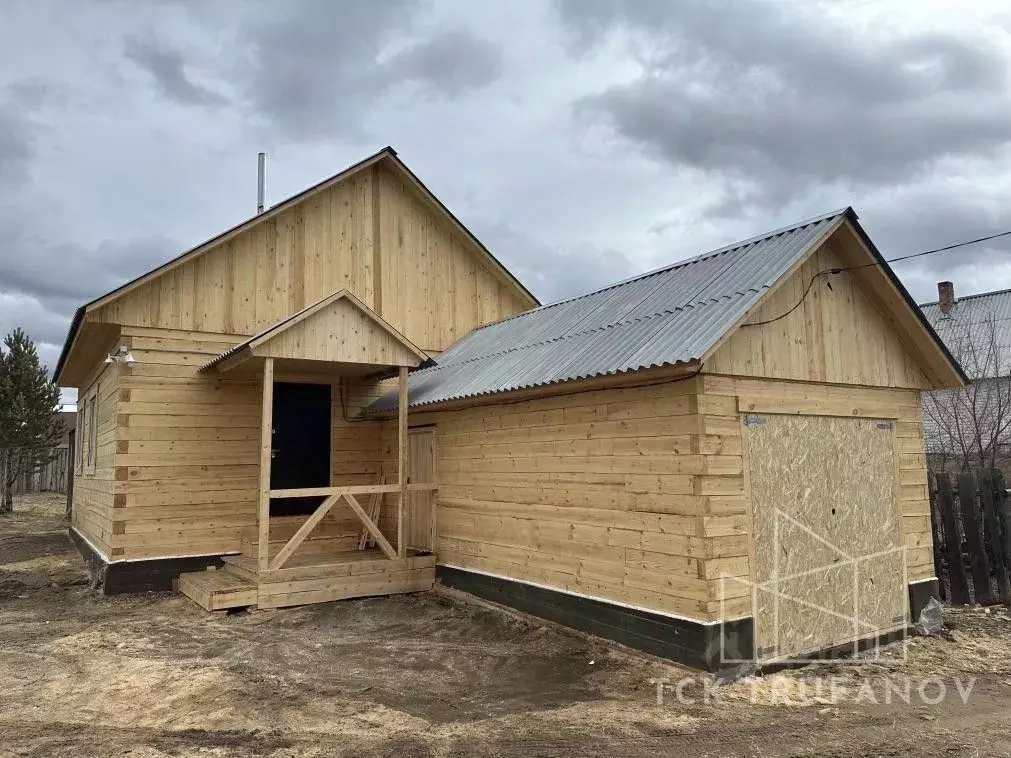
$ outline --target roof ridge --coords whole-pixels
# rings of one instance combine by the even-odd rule
[[[793,232],[810,225],[826,221],[852,211],[851,205],[787,226],[760,234],[699,254],[666,265],[586,292],[541,305],[535,308],[481,325],[472,331],[479,331],[486,328],[594,295],[679,268],[690,265],[721,255],[729,253],[744,247],[762,242],[783,234]]]

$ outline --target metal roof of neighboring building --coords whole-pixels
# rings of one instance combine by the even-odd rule
[[[854,213],[846,208],[694,257],[587,294],[540,307],[472,331],[437,357],[435,366],[411,373],[409,396],[410,405],[423,405],[659,366],[697,361],[733,326],[792,265],[803,258],[843,218]],[[376,411],[396,406],[396,394],[379,399],[372,407]]]
[[[919,305],[922,313],[952,354],[958,359],[966,373],[972,379],[1008,376],[1011,371],[1011,289],[959,297],[948,314],[941,313],[939,302],[932,302]]]

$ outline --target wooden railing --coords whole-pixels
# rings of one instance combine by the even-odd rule
[[[270,490],[269,497],[278,499],[313,496],[325,496],[324,500],[267,565],[267,572],[281,569],[295,551],[338,502],[343,498],[388,559],[395,560],[406,556],[406,546],[401,538],[396,550],[382,533],[377,525],[362,508],[355,496],[363,494],[403,492],[400,484],[378,484],[331,487]],[[409,484],[404,489],[408,491],[425,491],[439,489],[436,483]],[[398,531],[401,535],[404,531],[398,527]]]

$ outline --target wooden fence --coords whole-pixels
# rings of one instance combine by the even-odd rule
[[[1011,503],[1002,474],[995,470],[979,470],[954,476],[941,473],[931,475],[931,513],[934,541],[934,563],[942,597],[951,604],[975,603],[986,605],[1011,602]]]
[[[15,482],[13,491],[15,495],[42,492],[67,493],[68,477],[68,467],[70,463],[70,448],[59,448],[54,451],[55,457],[43,467],[33,472],[27,472],[18,477]],[[4,467],[3,457],[0,453],[0,470]]]

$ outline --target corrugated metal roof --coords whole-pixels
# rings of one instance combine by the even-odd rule
[[[966,374],[972,379],[1006,376],[1011,372],[1011,290],[1001,290],[958,298],[949,314],[942,314],[938,302],[925,303],[920,306],[922,313],[951,353],[957,358]]]
[[[696,361],[759,300],[763,293],[816,244],[832,225],[852,210],[844,209],[694,257],[587,294],[548,305],[475,329],[437,357],[437,365],[411,374],[409,393],[410,405],[422,405],[658,366]],[[380,399],[373,407],[377,410],[396,406],[395,394]]]

